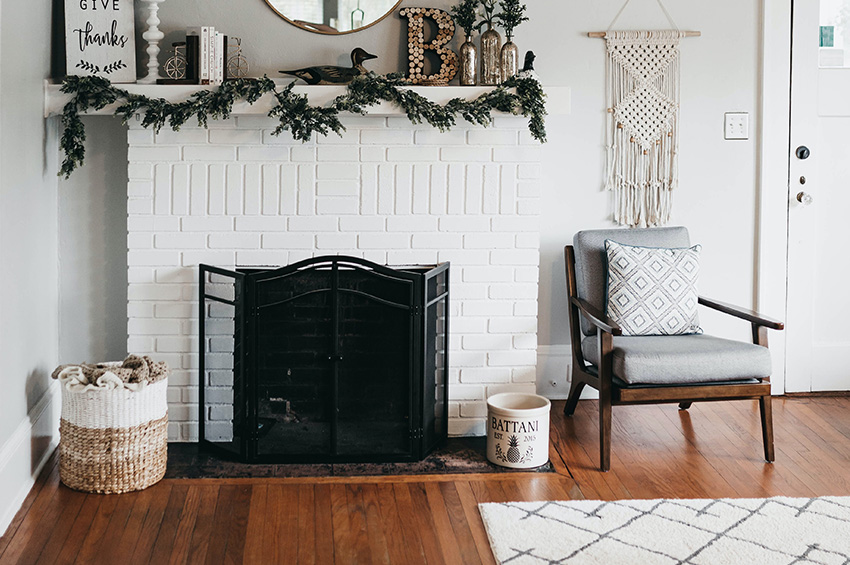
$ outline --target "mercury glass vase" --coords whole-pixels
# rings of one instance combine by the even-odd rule
[[[474,86],[477,84],[478,72],[478,51],[470,36],[466,36],[466,41],[460,46],[460,61],[459,84],[462,86]]]
[[[501,36],[497,31],[492,28],[482,34],[480,39],[481,45],[481,70],[480,85],[497,85],[501,83],[500,61],[501,55]]]
[[[518,67],[519,53],[518,47],[510,40],[502,46],[500,58],[501,82],[504,82],[516,75],[519,69]]]

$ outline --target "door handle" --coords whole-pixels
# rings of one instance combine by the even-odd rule
[[[813,203],[813,197],[809,194],[801,190],[796,196],[797,201],[806,206],[807,206]]]
[[[809,149],[805,146],[800,146],[796,149],[795,154],[799,160],[803,160],[807,159],[811,153]]]

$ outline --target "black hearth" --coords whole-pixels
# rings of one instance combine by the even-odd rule
[[[310,259],[278,269],[238,268],[233,270],[200,265],[200,446],[247,461],[268,463],[413,461],[422,459],[447,438],[449,265],[391,268],[353,257],[331,256]]]

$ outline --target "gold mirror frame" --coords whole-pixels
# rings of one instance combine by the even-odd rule
[[[395,4],[382,16],[369,24],[356,29],[342,32],[338,31],[332,32],[315,29],[291,19],[283,14],[274,7],[271,0],[265,0],[266,3],[276,14],[287,22],[300,29],[314,33],[331,36],[338,36],[351,34],[365,30],[379,23],[396,11],[403,0],[397,0]]]

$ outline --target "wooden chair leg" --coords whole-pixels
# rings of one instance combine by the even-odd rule
[[[769,394],[759,398],[759,404],[763,439],[764,449],[764,457],[767,462],[773,462],[775,459],[773,432],[772,411],[771,397]]]
[[[586,383],[573,376],[569,396],[564,408],[564,414],[569,417],[573,415],[582,392]]]
[[[687,410],[692,406],[692,402],[688,401],[684,402],[680,402],[678,406],[680,410]]]
[[[610,469],[611,453],[612,412],[612,408],[610,390],[607,395],[600,391],[599,406],[600,417],[599,421],[600,431],[600,468],[604,473]]]

